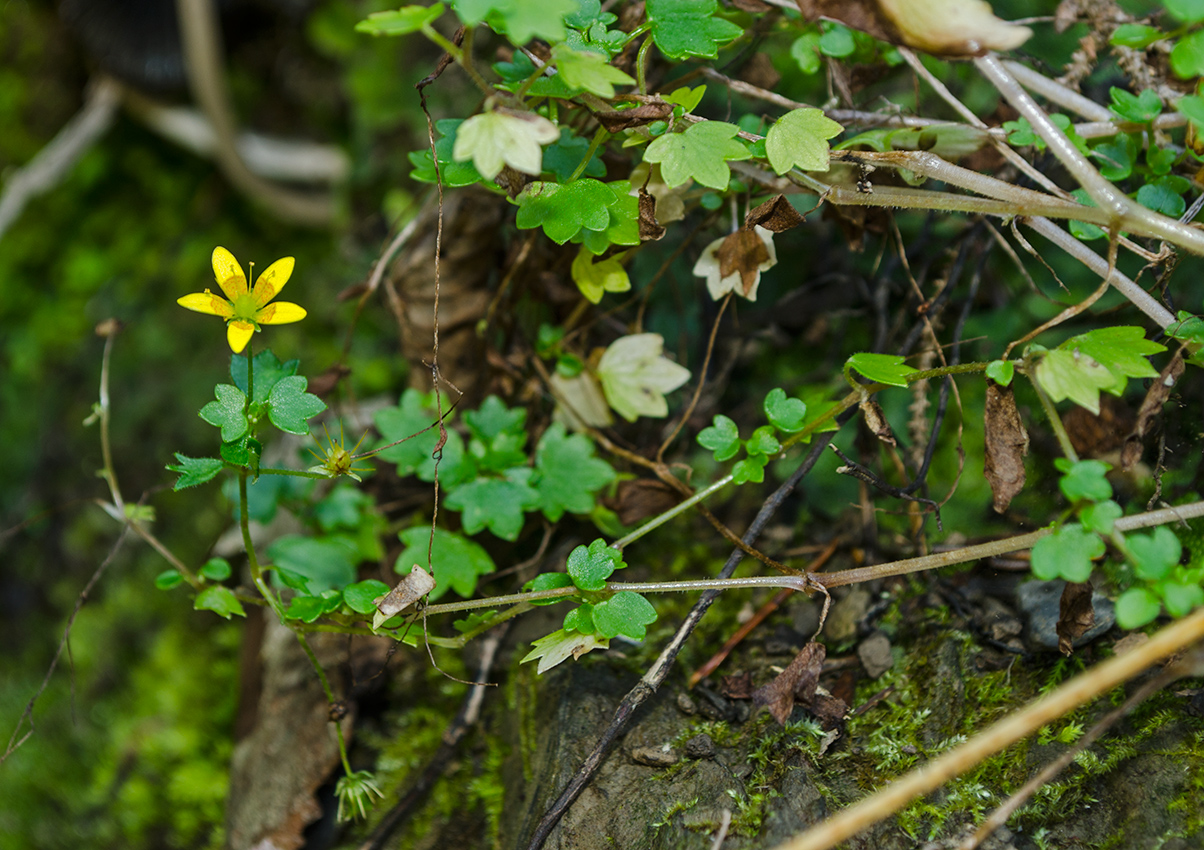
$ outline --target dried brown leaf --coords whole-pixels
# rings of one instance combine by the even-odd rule
[[[373,628],[378,628],[383,622],[405,610],[436,587],[434,577],[416,563],[409,574],[403,578],[399,584],[387,593],[373,600],[377,610],[374,617]]]
[[[639,237],[641,241],[655,241],[661,239],[666,232],[666,228],[657,221],[655,213],[656,207],[656,198],[642,186],[638,193],[638,219]]]
[[[1023,489],[1025,481],[1024,458],[1028,451],[1029,439],[1017,409],[1012,388],[1002,386],[988,380],[984,415],[985,447],[984,474],[991,487],[994,498],[994,510],[999,513],[1005,513],[1012,499]]]
[[[781,193],[751,210],[746,214],[745,228],[750,229],[758,225],[774,232],[782,232],[802,224],[804,219]]]
[[[729,699],[750,699],[753,693],[752,676],[750,672],[746,671],[723,677],[720,684],[720,694]]]
[[[897,446],[897,441],[880,405],[872,398],[868,396],[863,397],[859,405],[865,421],[871,432],[875,434],[880,441],[892,446]]]
[[[823,644],[813,641],[805,646],[782,673],[765,685],[753,692],[752,698],[755,705],[766,707],[777,722],[784,725],[797,703],[809,708],[814,701],[820,673],[826,656],[826,649]]]
[[[720,278],[726,278],[737,271],[740,275],[744,294],[747,296],[752,291],[758,279],[761,265],[770,259],[768,248],[760,236],[754,231],[741,229],[726,237],[716,253],[719,262]]]
[[[1060,601],[1060,611],[1056,629],[1059,640],[1059,651],[1067,657],[1073,653],[1073,642],[1089,630],[1094,624],[1095,620],[1092,602],[1093,588],[1089,582],[1068,582],[1063,589]]]
[[[681,496],[670,486],[656,479],[640,478],[621,481],[618,485],[615,498],[603,498],[603,504],[617,513],[619,521],[625,526],[634,524],[649,517],[658,515],[677,505],[681,500]]]
[[[652,101],[624,110],[595,112],[594,116],[607,131],[613,133],[649,124],[659,120],[667,120],[673,113],[673,105],[662,101]]]
[[[1128,470],[1140,461],[1143,449],[1143,440],[1161,412],[1163,404],[1167,401],[1173,388],[1184,372],[1185,364],[1181,348],[1162,371],[1158,379],[1152,383],[1139,409],[1135,426],[1125,439],[1121,455],[1121,464],[1123,469]]]
[[[762,14],[773,9],[773,6],[760,0],[732,0],[732,5],[743,11],[756,14]],[[756,54],[760,56],[765,54]]]

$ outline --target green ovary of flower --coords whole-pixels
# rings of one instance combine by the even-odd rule
[[[283,324],[299,321],[306,316],[306,311],[297,304],[286,302],[269,303],[284,287],[291,275],[296,261],[291,256],[273,262],[259,277],[253,288],[248,289],[247,280],[234,256],[226,249],[219,246],[213,251],[212,264],[216,280],[226,297],[215,295],[208,288],[201,293],[191,293],[178,299],[177,303],[190,310],[220,317],[227,322],[227,339],[232,351],[237,354],[244,349],[252,336],[264,324]]]

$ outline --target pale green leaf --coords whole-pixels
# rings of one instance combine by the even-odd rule
[[[841,125],[825,116],[819,108],[799,108],[791,111],[781,118],[769,129],[766,141],[766,151],[768,158],[776,173],[782,175],[794,168],[809,171],[827,171],[829,167],[829,140],[844,131]]]
[[[459,162],[471,160],[479,173],[487,180],[492,180],[507,165],[526,174],[539,175],[542,162],[542,145],[557,141],[560,135],[555,125],[541,116],[528,112],[520,112],[500,108],[471,117],[458,127],[452,158]]]

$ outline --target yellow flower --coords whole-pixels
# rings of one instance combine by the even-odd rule
[[[261,324],[282,324],[300,321],[306,316],[306,311],[297,304],[286,302],[269,303],[284,287],[291,275],[295,262],[294,257],[286,257],[276,261],[260,274],[253,288],[248,291],[247,280],[234,256],[226,249],[220,246],[213,249],[212,262],[216,280],[226,298],[213,294],[206,288],[203,293],[191,293],[178,299],[178,305],[197,312],[218,316],[227,321],[227,338],[232,352],[239,353],[245,348],[253,333],[259,330]]]

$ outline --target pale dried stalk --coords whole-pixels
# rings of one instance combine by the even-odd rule
[[[1109,213],[1111,220],[1109,230],[1116,229],[1164,240],[1204,256],[1204,233],[1147,209],[1128,197],[1100,174],[1006,69],[995,55],[989,54],[974,60],[976,67],[1029,123],[1035,132],[1098,206]]]

